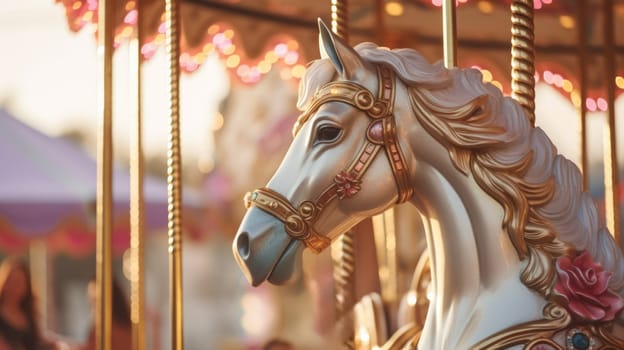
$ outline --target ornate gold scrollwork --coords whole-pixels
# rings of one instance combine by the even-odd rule
[[[285,227],[288,234],[294,238],[299,239],[305,239],[309,235],[309,231],[307,225],[301,216],[293,214],[286,219],[286,223]]]
[[[367,109],[367,113],[371,118],[375,119],[387,116],[387,112],[388,106],[384,101],[376,101],[373,105],[368,111]]]
[[[473,346],[470,350],[503,349],[522,344],[524,350],[535,350],[540,349],[539,345],[547,345],[556,350],[573,350],[578,348],[573,345],[573,337],[579,334],[586,339],[587,349],[591,350],[595,349],[606,350],[624,349],[624,340],[615,337],[608,330],[611,324],[607,323],[599,325],[581,326],[574,322],[566,309],[559,305],[550,303],[545,306],[543,313],[545,319],[521,324],[507,329],[495,334]],[[556,333],[566,332],[565,340],[566,344],[562,347],[553,340]]]
[[[372,94],[367,90],[359,90],[354,97],[354,101],[355,107],[363,111],[369,110],[369,109],[373,107],[375,100]]]
[[[611,324],[603,324],[605,325],[593,326],[589,327],[591,331],[604,345],[599,350],[611,350],[624,349],[624,339],[620,338],[616,338],[607,328],[614,326]]]
[[[527,344],[524,348],[526,350],[537,350],[546,346],[550,346],[553,350],[565,350],[565,349],[551,339],[540,338],[532,341]]]
[[[314,203],[310,201],[305,201],[300,205],[298,210],[304,220],[309,222],[315,218],[317,211],[317,209]]]
[[[531,349],[526,345],[533,344],[537,344],[541,341],[552,338],[554,334],[567,328],[570,324],[572,319],[568,312],[562,306],[552,303],[548,303],[544,308],[543,312],[545,319],[523,323],[509,328],[495,334],[471,347],[471,350],[504,349],[518,345],[524,345],[526,350]]]

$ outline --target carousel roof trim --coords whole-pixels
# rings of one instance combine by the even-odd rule
[[[182,39],[182,52],[179,62],[184,73],[192,73],[200,67],[209,55],[214,54],[218,55],[230,74],[235,80],[248,84],[256,83],[277,64],[280,68],[280,76],[285,80],[298,80],[305,72],[305,63],[316,55],[298,43],[295,36],[281,32],[266,34],[261,49],[251,50],[259,53],[253,55],[242,40],[240,20],[234,20],[241,17],[288,26],[295,30],[309,31],[312,38],[316,32],[316,22],[298,16],[279,13],[264,9],[241,6],[214,0],[187,0],[183,2],[188,6],[199,6],[235,16],[231,18],[216,16],[203,23],[203,33],[189,34],[187,29]],[[536,69],[536,80],[545,82],[555,87],[577,107],[580,106],[580,97],[576,87],[578,83],[568,69],[557,68],[558,64],[557,59],[546,63],[538,61]],[[70,29],[77,32],[89,26],[96,33],[97,19],[97,0],[55,0],[64,3]],[[115,44],[118,46],[132,38],[136,29],[137,18],[136,1],[117,0],[124,4],[124,13],[116,31]],[[464,50],[492,50],[510,52],[511,42],[460,37],[457,45]],[[486,59],[481,58],[477,60],[469,58],[470,66],[477,66],[497,78],[492,77],[492,83],[505,92],[509,92],[510,79],[502,74],[495,74],[499,69]],[[142,47],[143,56],[148,60],[164,43],[164,16],[160,14],[157,29],[145,41]],[[567,44],[535,43],[537,55],[562,56],[575,55],[578,51],[577,47]],[[604,98],[601,91],[589,90],[586,106],[590,111],[605,110]],[[419,45],[440,46],[440,37],[414,32],[407,35],[416,39]],[[374,37],[375,33],[371,30],[355,26],[349,30],[355,36]],[[624,70],[614,77],[616,84],[616,96],[624,93]],[[593,55],[602,53],[603,47],[593,44],[587,46],[588,54]],[[617,45],[615,49],[617,56],[624,55],[624,45]],[[421,5],[438,6],[435,2],[421,1]],[[542,0],[540,5],[536,7],[553,4]],[[188,36],[195,36],[192,40]]]

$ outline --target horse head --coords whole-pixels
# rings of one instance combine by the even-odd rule
[[[331,34],[325,25],[319,21],[319,44],[322,58],[329,58],[331,65],[324,65],[311,74],[337,78],[311,91],[303,91],[300,97],[300,106],[304,111],[295,125],[293,142],[279,168],[266,186],[247,194],[245,201],[248,209],[233,244],[234,255],[249,281],[255,286],[265,280],[278,284],[284,283],[298,270],[301,252],[307,247],[318,253],[328,246],[332,240],[365,218],[380,212],[398,201],[402,202],[412,197],[408,171],[409,167],[402,153],[394,119],[396,95],[405,93],[396,82],[393,71],[388,67],[365,62],[356,51]],[[379,155],[386,152],[387,157]]]

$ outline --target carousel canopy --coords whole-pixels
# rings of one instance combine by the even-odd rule
[[[22,123],[4,110],[0,108],[0,163],[5,164],[0,177],[0,248],[7,250],[18,250],[24,247],[29,239],[40,238],[59,243],[61,248],[76,251],[90,251],[93,245],[96,191],[96,162],[78,146],[67,140],[48,136]],[[114,219],[114,231],[113,244],[118,251],[128,246],[130,180],[127,171],[117,169],[113,175]],[[167,224],[167,186],[165,182],[148,176],[144,182],[145,222],[148,229],[164,228]],[[185,193],[185,206],[189,208],[200,208],[200,199],[192,192]]]
[[[305,70],[305,62],[318,57],[316,19],[320,17],[329,22],[330,6],[329,1],[245,0],[185,0],[181,6],[183,32],[181,64],[184,71],[191,72],[197,69],[209,54],[217,53],[237,80],[247,83],[255,83],[276,64],[279,68],[284,79],[299,78]],[[579,87],[578,39],[583,35],[589,48],[587,61],[589,94],[587,105],[590,110],[606,109],[605,91],[603,28],[601,14],[602,2],[589,1],[587,12],[579,13],[579,2],[574,0],[535,0],[536,79],[553,85],[576,105],[580,105]],[[373,41],[389,47],[409,47],[417,49],[431,61],[442,58],[442,19],[439,0],[391,0],[387,1],[353,0],[349,2],[350,43]],[[459,0],[457,15],[458,49],[459,65],[465,67],[475,66],[483,70],[485,80],[491,81],[504,91],[509,92],[510,62],[510,1]],[[145,8],[143,27],[147,39],[142,48],[145,57],[150,57],[164,41],[164,2],[147,0]],[[77,31],[89,24],[97,22],[97,0],[56,0],[64,4],[70,29]],[[136,0],[116,0],[118,10],[116,14],[117,30],[116,43],[120,44],[132,36],[137,19]],[[616,65],[620,69],[615,76],[618,96],[624,91],[624,2],[614,4],[615,17]],[[579,21],[581,14],[587,25],[579,31]]]

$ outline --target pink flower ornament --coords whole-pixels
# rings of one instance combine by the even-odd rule
[[[604,270],[601,264],[594,262],[592,257],[586,250],[572,259],[568,256],[562,256],[557,259],[556,266],[558,280],[553,291],[565,301],[567,309],[578,319],[584,321],[608,321],[613,320],[615,316],[624,306],[624,298],[610,290],[608,286],[612,273]]]
[[[337,190],[336,192],[339,199],[349,198],[355,195],[361,189],[360,185],[361,181],[355,178],[352,174],[348,173],[343,169],[339,174],[337,174],[334,180],[337,185]]]

